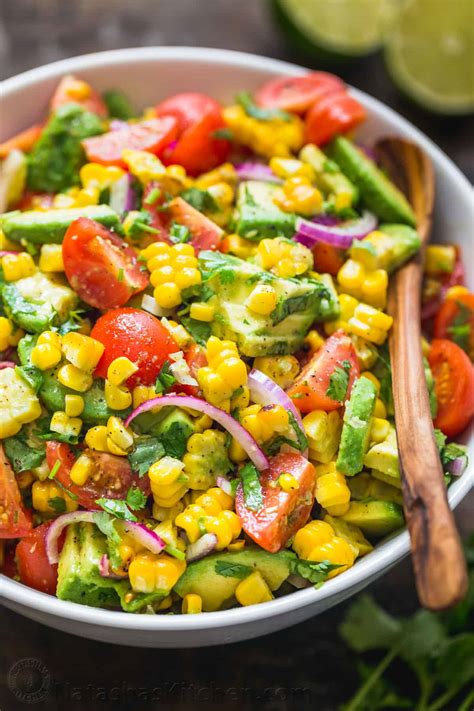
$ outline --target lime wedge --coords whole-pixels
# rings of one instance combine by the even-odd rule
[[[277,18],[283,30],[296,49],[310,56],[337,60],[363,56],[372,52],[380,46],[382,39],[389,0],[274,0],[274,6]]]
[[[474,0],[405,0],[394,14],[386,40],[385,54],[388,71],[398,87],[417,102],[431,111],[447,114],[465,114],[474,110]]]

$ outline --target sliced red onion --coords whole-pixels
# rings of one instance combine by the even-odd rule
[[[136,199],[135,194],[132,188],[132,177],[128,172],[112,184],[110,188],[110,196],[109,203],[111,208],[120,215],[136,208]]]
[[[371,212],[365,211],[360,218],[347,221],[342,223],[337,226],[323,225],[302,218],[298,218],[296,222],[296,232],[294,239],[308,247],[313,247],[316,243],[320,242],[331,245],[338,248],[346,249],[350,247],[354,239],[361,239],[374,230],[377,226],[377,219]]]
[[[12,361],[0,361],[0,370],[8,368],[15,368],[17,364]]]
[[[448,463],[445,467],[446,471],[447,472],[457,477],[462,475],[467,467],[468,462],[468,458],[466,454],[461,455],[452,461]]]
[[[215,550],[218,541],[217,536],[213,533],[206,533],[195,542],[187,547],[186,554],[186,558],[187,562],[191,562],[199,560],[210,554]]]
[[[73,523],[83,522],[94,523],[97,512],[91,511],[78,511],[65,514],[55,519],[49,528],[46,537],[46,553],[50,564],[57,564],[59,560],[58,544],[58,540],[64,528]]]
[[[253,368],[248,377],[248,386],[253,401],[264,406],[273,405],[277,404],[281,406],[287,411],[291,411],[300,429],[305,432],[300,413],[286,392],[270,378],[262,372]],[[307,457],[307,451],[302,454]]]
[[[342,219],[334,215],[325,214],[321,214],[311,218],[311,222],[322,225],[333,226],[340,225],[343,221]]]
[[[279,183],[284,182],[275,175],[268,165],[254,161],[246,161],[235,166],[236,171],[239,181],[252,180],[256,180]]]
[[[8,255],[18,255],[19,252],[15,251],[0,250],[0,259]]]
[[[230,481],[226,478],[222,476],[218,476],[216,479],[217,486],[227,494],[230,496],[233,496],[232,487],[232,485]]]
[[[119,575],[112,572],[110,566],[110,561],[107,555],[105,553],[101,558],[99,562],[99,573],[101,577],[118,580],[123,579],[127,575]]]
[[[166,544],[160,536],[143,524],[129,521],[124,521],[122,522],[123,529],[134,541],[156,554],[160,553],[166,546]]]
[[[125,426],[128,426],[132,420],[139,415],[159,407],[172,406],[188,408],[207,415],[213,419],[225,429],[238,441],[258,470],[262,471],[269,466],[268,459],[255,440],[246,429],[229,414],[199,398],[189,396],[171,395],[154,398],[143,403],[130,414],[125,421]]]

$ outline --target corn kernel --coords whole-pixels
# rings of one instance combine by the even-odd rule
[[[190,317],[196,320],[207,322],[211,322],[213,320],[215,311],[215,307],[208,303],[199,302],[195,302],[191,304],[190,311]]]
[[[82,414],[84,407],[84,399],[79,395],[69,394],[65,394],[65,410],[66,414],[70,417],[78,417]]]
[[[271,285],[259,284],[252,291],[245,302],[247,308],[260,315],[268,315],[275,309],[277,302],[277,295],[275,290]]]
[[[316,520],[308,523],[296,533],[293,543],[293,547],[298,556],[306,560],[321,561],[326,560],[333,564],[341,566],[329,573],[328,578],[334,577],[353,565],[356,554],[347,541],[340,537],[335,535],[333,528],[327,522]]]
[[[273,596],[271,591],[266,582],[259,571],[256,571],[242,581],[238,585],[235,592],[235,596],[238,602],[243,606],[258,604],[272,600]]]
[[[198,594],[189,593],[183,598],[181,610],[183,614],[197,614],[202,612],[202,599]]]
[[[56,411],[51,418],[50,429],[52,432],[56,432],[60,434],[78,436],[80,433],[82,426],[82,420],[74,417],[69,417],[64,411]]]
[[[108,435],[107,431],[107,427],[103,425],[98,425],[90,428],[87,432],[85,436],[85,442],[87,446],[91,449],[98,451],[108,451],[107,440]]]
[[[378,418],[385,419],[387,418],[387,410],[385,405],[381,399],[377,397],[376,400],[374,409],[373,416]]]
[[[192,267],[186,267],[181,270],[175,274],[176,284],[180,289],[183,289],[200,284],[202,280],[202,277],[199,269]]]
[[[41,345],[46,344],[50,345],[56,348],[61,351],[62,345],[62,339],[60,334],[54,331],[48,330],[39,334],[37,341],[37,345]]]
[[[370,442],[380,443],[384,441],[387,437],[389,433],[390,429],[390,422],[386,419],[377,417],[373,417],[371,425],[370,438]]]
[[[325,341],[323,337],[319,332],[314,329],[310,330],[305,338],[305,343],[309,346],[311,353],[317,352],[323,345]]]
[[[33,365],[41,370],[47,370],[52,368],[60,362],[62,355],[60,350],[54,346],[46,343],[37,345],[32,349],[30,358]]]
[[[107,372],[107,380],[114,385],[121,385],[131,376],[138,371],[138,366],[123,355],[113,360],[108,367]]]
[[[17,254],[7,254],[0,260],[5,281],[10,282],[31,276],[36,272],[36,266],[30,254],[24,252],[20,252]]]
[[[144,402],[157,396],[153,388],[148,386],[142,385],[138,385],[133,389],[132,394],[133,407],[136,408]]]
[[[343,474],[336,470],[335,463],[331,462],[327,464],[321,464],[315,467],[316,473],[315,497],[319,504],[332,516],[341,516],[348,512],[351,493]]]
[[[92,474],[94,471],[94,462],[86,455],[82,453],[74,463],[71,469],[70,474],[71,481],[78,486],[83,486]]]
[[[431,276],[435,276],[441,273],[450,273],[453,271],[456,259],[456,250],[454,246],[450,245],[428,245],[425,254],[425,272]]]
[[[133,445],[134,440],[130,429],[125,427],[121,419],[115,416],[110,416],[107,422],[107,432],[108,436],[116,446],[124,450],[130,449]]]
[[[182,301],[180,288],[176,283],[170,282],[165,282],[155,288],[154,293],[154,297],[158,305],[163,308],[170,309],[179,305]]]
[[[104,351],[104,345],[99,341],[93,338],[74,332],[69,332],[62,337],[62,347],[64,355],[69,362],[78,369],[90,373],[94,371]]]
[[[39,264],[39,269],[44,272],[64,272],[64,266],[62,252],[62,245],[52,244],[43,244],[41,250]]]
[[[462,296],[464,296],[470,293],[468,288],[464,286],[456,285],[457,286],[450,287],[447,291],[445,296],[446,300],[449,299],[453,299],[455,300]]]
[[[111,409],[118,410],[122,410],[128,408],[132,403],[132,394],[126,387],[113,384],[106,380],[104,387],[104,392],[106,403]]]
[[[71,364],[66,364],[60,368],[57,374],[57,377],[60,383],[66,387],[79,392],[85,392],[91,387],[93,380],[92,375],[83,371]]]
[[[294,381],[300,370],[299,362],[296,357],[292,355],[286,356],[275,356],[257,357],[254,361],[254,368],[262,372],[269,377],[278,385],[283,389],[287,389]]]
[[[288,493],[295,490],[299,489],[299,484],[295,477],[288,473],[282,473],[278,478],[278,483],[281,488]]]
[[[360,377],[364,377],[370,380],[375,386],[378,394],[380,393],[381,385],[380,381],[374,374],[369,371],[365,371],[361,372]]]

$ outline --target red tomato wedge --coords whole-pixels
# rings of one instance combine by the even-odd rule
[[[435,390],[438,406],[438,411],[433,424],[447,436],[452,438],[463,431],[474,415],[474,368],[465,352],[452,341],[444,339],[436,339],[432,341],[428,357],[429,364],[435,381]]]
[[[73,102],[79,104],[85,109],[102,117],[106,117],[108,113],[106,105],[99,93],[94,90],[87,82],[72,75],[66,75],[61,80],[54,93],[50,103],[50,110],[54,111],[64,104]]]
[[[12,468],[5,454],[2,446],[0,444],[0,539],[19,538],[26,536],[32,529],[32,524],[31,517],[24,507],[20,491]]]
[[[62,251],[65,271],[68,281],[81,299],[91,306],[103,309],[123,306],[133,295],[145,289],[148,283],[148,277],[140,268],[135,252],[126,242],[102,225],[88,218],[78,218],[69,226],[63,241]]]
[[[138,384],[153,385],[163,365],[170,355],[180,350],[178,345],[157,318],[147,312],[132,308],[121,308],[106,313],[97,320],[91,332],[91,336],[104,344],[105,348],[94,375],[106,378],[108,365],[118,356],[126,356],[137,365],[139,370],[126,381],[128,387],[133,387]]]
[[[93,460],[96,472],[83,486],[77,486],[71,482],[70,473],[76,458],[69,445],[50,440],[46,444],[46,457],[48,466],[51,470],[59,463],[59,467],[56,471],[55,479],[70,492],[73,498],[84,508],[96,510],[100,508],[95,502],[98,498],[124,499],[130,487],[136,484],[147,496],[150,492],[149,477],[140,477],[133,473],[127,458],[113,455],[108,453],[90,450],[86,450],[88,457]]]
[[[335,276],[344,263],[344,250],[335,247],[331,245],[320,242],[315,244],[312,250],[314,262],[314,270],[320,273],[328,273]]]
[[[191,236],[191,242],[197,251],[204,250],[218,250],[223,243],[224,231],[211,220],[193,207],[181,197],[176,197],[170,201],[168,211],[168,216],[179,224],[184,225],[190,230]]]
[[[345,400],[349,398],[353,382],[359,375],[360,370],[357,355],[350,338],[341,330],[334,333],[315,354],[301,372],[287,392],[297,408],[304,414],[319,409],[328,412],[340,408],[344,403],[333,399],[326,394],[330,384],[330,379],[336,368],[343,368],[346,360],[350,365],[347,391]]]
[[[434,336],[435,338],[452,340],[465,350],[471,359],[474,360],[474,293],[466,293],[460,294],[454,298],[448,298],[440,308],[435,318],[434,325]]]
[[[305,141],[321,145],[325,144],[338,134],[348,133],[366,119],[366,113],[364,107],[345,91],[334,94],[329,94],[313,105],[306,117]]]
[[[16,549],[16,558],[19,577],[22,583],[42,592],[52,595],[56,594],[57,578],[57,572],[58,566],[50,564],[46,552],[46,536],[49,528],[52,522],[47,522],[38,526],[27,536],[18,543]],[[59,549],[61,549],[64,542],[65,534],[64,531],[59,541]]]
[[[29,152],[39,138],[43,130],[44,124],[36,124],[21,132],[4,142],[0,144],[0,158],[5,158],[9,153],[15,149],[25,152]]]
[[[197,371],[201,368],[207,366],[208,363],[204,348],[195,343],[185,352],[184,357],[189,367],[191,376],[197,379]],[[179,385],[179,391],[194,396],[199,396],[200,389],[199,386],[187,385]]]
[[[255,97],[256,103],[263,107],[279,109],[299,113],[303,113],[324,96],[346,89],[345,84],[341,79],[332,74],[324,72],[312,72],[300,77],[278,77],[267,82],[258,90]]]
[[[286,453],[281,453],[270,459],[270,467],[260,474],[263,498],[263,507],[258,511],[254,511],[246,507],[242,488],[239,484],[235,501],[237,513],[241,521],[244,532],[261,547],[270,552],[276,552],[283,548],[289,540],[308,520],[314,499],[313,492],[315,481],[315,470],[313,465],[300,454]],[[299,487],[292,491],[286,492],[278,486],[277,480],[282,473],[291,473],[298,482]]]
[[[163,241],[170,243],[168,230],[167,226],[168,222],[164,211],[159,209],[166,200],[166,196],[165,192],[158,181],[150,181],[145,187],[143,192],[142,209],[149,214],[151,219],[150,226],[159,231],[150,235],[150,242]],[[159,196],[150,204],[146,201],[149,197],[157,188],[160,192]]]
[[[230,151],[230,144],[228,140],[214,137],[214,132],[219,129],[226,128],[222,116],[222,107],[217,101],[204,94],[193,92],[188,92],[175,95],[157,105],[155,110],[158,116],[170,116],[175,118],[178,123],[179,136],[176,145],[164,151],[163,159],[166,164],[178,164],[183,166],[188,174],[195,175],[208,171],[225,161]]]
[[[173,117],[169,116],[161,118],[152,119],[129,125],[125,128],[89,138],[81,141],[89,161],[100,163],[104,165],[114,165],[123,168],[127,167],[122,158],[122,153],[124,149],[147,151],[159,156],[167,145],[177,137],[177,120]]]

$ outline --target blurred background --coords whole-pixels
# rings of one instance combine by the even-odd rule
[[[457,164],[470,179],[474,180],[474,118],[472,41],[474,2],[468,0],[186,0],[0,0],[0,79],[64,57],[114,48],[162,45],[208,46],[246,51],[334,71],[350,83],[390,105],[428,134]],[[338,637],[337,628],[348,607],[343,604],[322,616],[272,636],[234,645],[198,650],[145,650],[111,646],[75,638],[37,624],[1,608],[0,709],[10,711],[32,708],[23,695],[12,693],[7,674],[23,659],[33,659],[33,666],[50,677],[50,693],[35,700],[36,711],[94,711],[110,707],[133,710],[205,711],[223,707],[222,689],[236,688],[235,694],[225,696],[225,706],[245,711],[260,709],[271,711],[335,711],[350,696],[359,680],[353,655]],[[417,608],[410,563],[406,560],[370,589],[373,594],[392,614],[408,613]],[[472,529],[472,494],[455,513],[464,538]],[[409,689],[414,681],[405,669],[394,669],[402,689]],[[157,696],[152,690],[157,685],[160,690]]]

